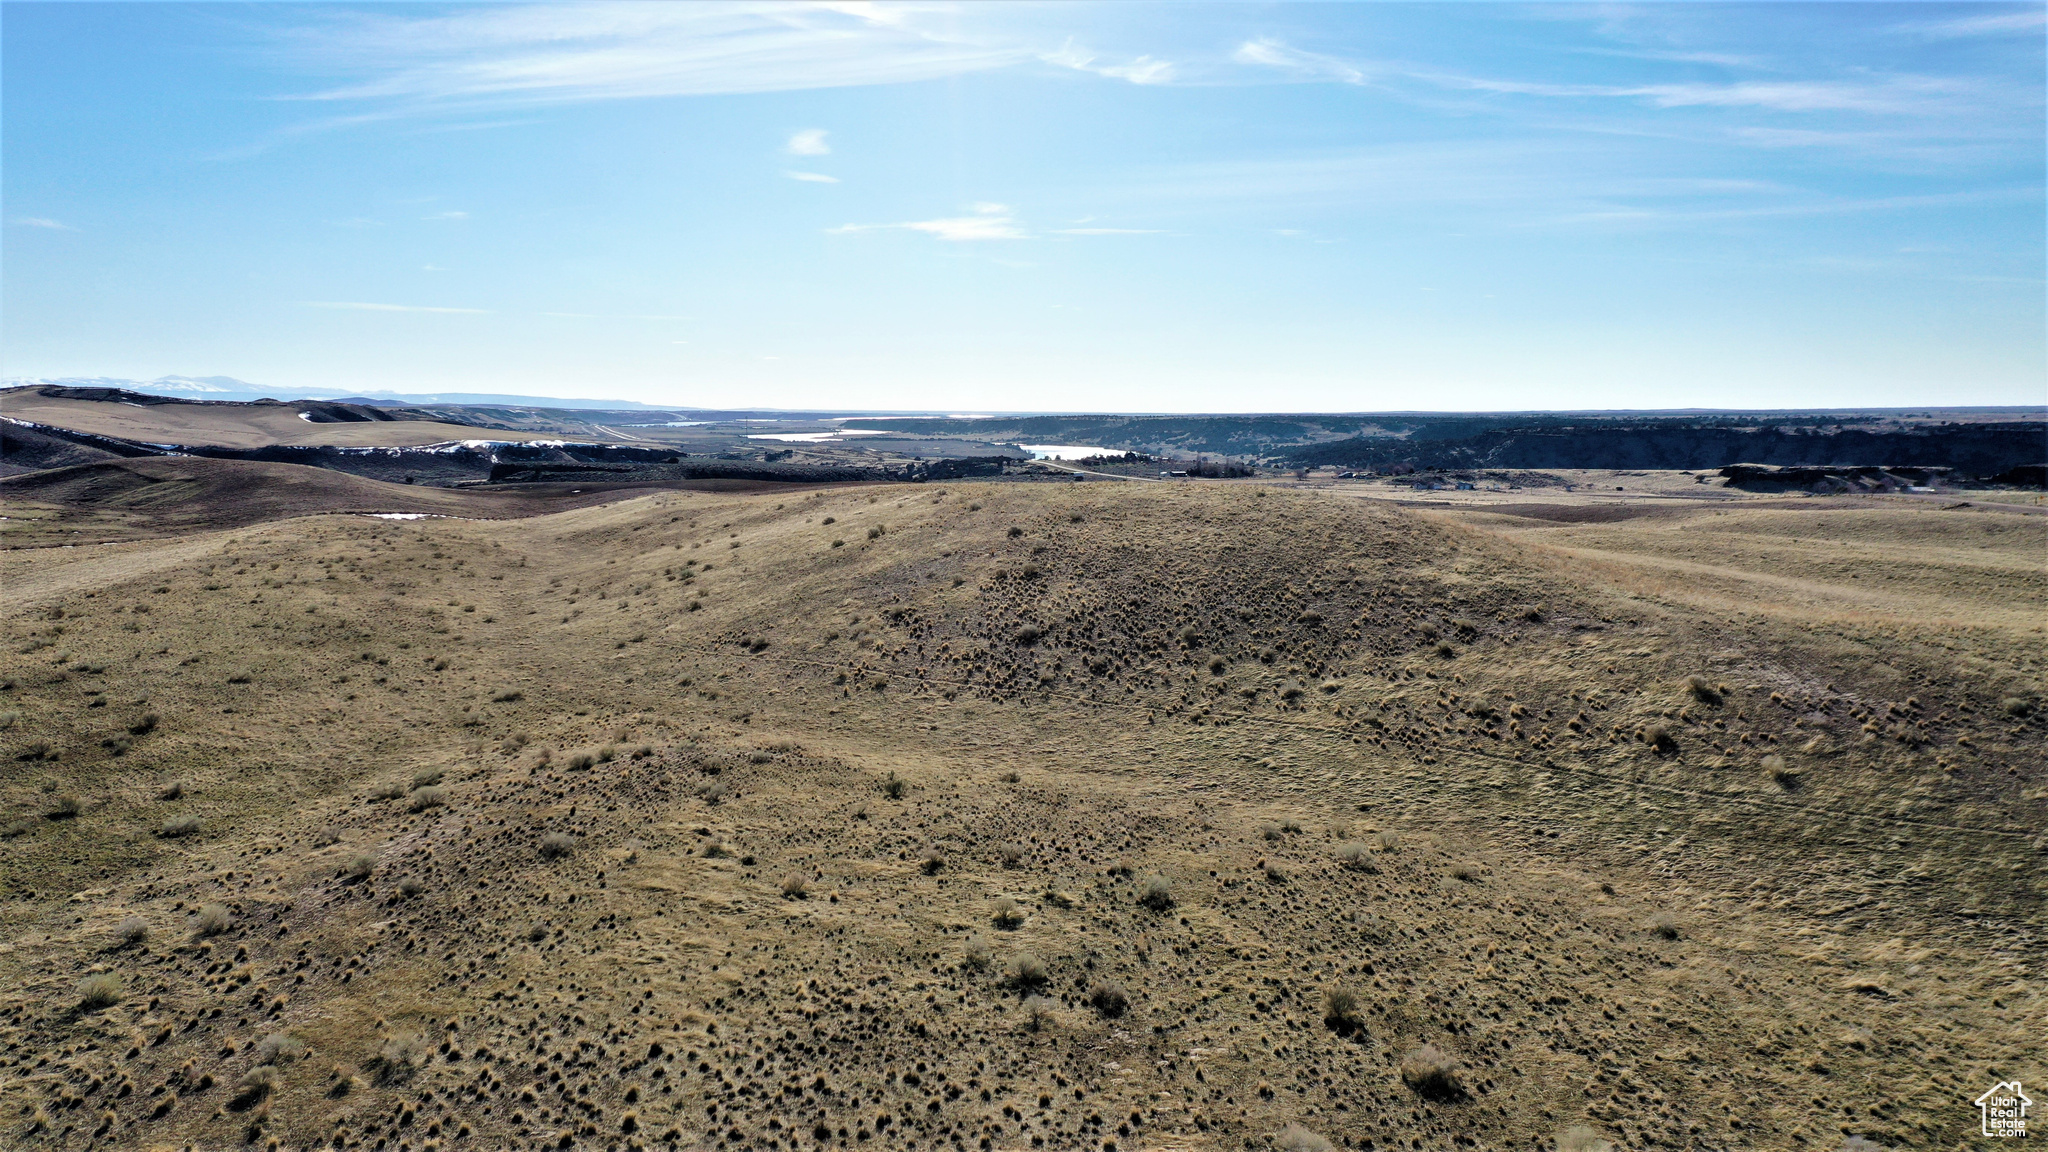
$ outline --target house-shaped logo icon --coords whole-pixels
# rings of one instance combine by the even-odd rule
[[[1988,1137],[2024,1137],[2026,1133],[2026,1111],[2033,1101],[2024,1094],[2020,1081],[1996,1083],[1973,1102],[1981,1109],[1981,1133]]]

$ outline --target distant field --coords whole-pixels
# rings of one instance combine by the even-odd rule
[[[1417,507],[1262,482],[959,483],[804,489],[521,494],[523,518],[393,521],[306,511],[480,511],[494,499],[241,462],[153,460],[44,473],[0,485],[9,541],[56,542],[66,523],[125,526],[123,543],[0,550],[0,892],[0,1147],[571,1148],[1265,1149],[1292,1123],[1353,1149],[1549,1149],[1576,1127],[1619,1148],[1840,1149],[1851,1132],[1887,1148],[1963,1148],[1992,1079],[2041,1080],[2048,677],[2042,656],[2048,516],[1892,498],[1560,501]]]
[[[0,415],[76,431],[150,443],[189,444],[249,449],[273,445],[368,447],[405,447],[468,439],[528,440],[548,438],[542,433],[498,431],[436,421],[395,421],[315,423],[303,419],[289,406],[158,404],[145,406],[41,396],[30,390],[0,394]]]

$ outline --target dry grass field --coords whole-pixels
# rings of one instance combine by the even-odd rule
[[[1997,1080],[2043,1081],[2045,517],[1904,503],[1693,504],[1588,520],[1389,504],[1244,484],[912,485],[745,493],[663,491],[516,519],[297,517],[221,525],[136,519],[124,543],[0,552],[7,646],[0,665],[0,1148],[466,1149],[1794,1149],[1979,1147],[1973,1098]]]
[[[466,439],[529,440],[544,438],[544,434],[479,428],[466,425],[424,420],[315,423],[301,418],[295,406],[187,403],[129,404],[41,395],[35,389],[14,389],[0,396],[0,416],[93,434],[143,442],[251,449],[274,445],[364,447],[419,446]]]

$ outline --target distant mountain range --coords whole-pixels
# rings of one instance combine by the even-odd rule
[[[193,377],[169,375],[146,381],[100,377],[35,378],[15,377],[0,379],[0,387],[47,385],[114,388],[198,400],[247,401],[262,399],[292,400],[315,399],[390,405],[438,404],[511,406],[618,411],[695,411],[687,408],[659,408],[639,402],[498,394],[447,393],[409,394],[375,390],[343,392],[331,389],[268,388],[226,376]]]

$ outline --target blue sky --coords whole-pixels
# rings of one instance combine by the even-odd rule
[[[2043,403],[2048,375],[2044,290],[2044,6],[2036,4],[796,4],[752,3],[530,5],[9,3],[4,6],[4,339],[0,367],[9,376],[230,375],[271,387],[528,393],[699,405],[1154,411],[1747,407]]]

